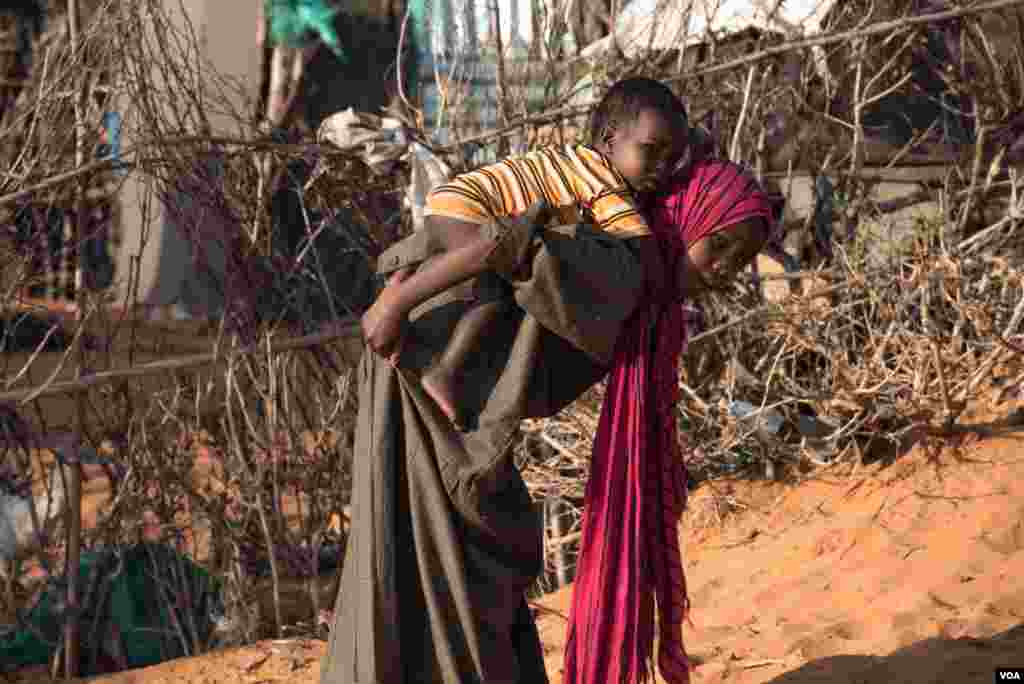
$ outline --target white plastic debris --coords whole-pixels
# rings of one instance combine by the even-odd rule
[[[412,215],[414,230],[422,229],[427,195],[433,188],[449,179],[451,175],[451,169],[442,159],[423,144],[410,140],[401,122],[397,119],[359,112],[349,108],[326,118],[318,129],[317,138],[320,143],[329,143],[343,150],[359,155],[376,174],[388,174],[399,160],[403,160],[409,163],[411,171],[411,180],[406,192],[405,203]]]
[[[406,194],[406,202],[412,214],[414,230],[422,230],[427,195],[435,187],[447,181],[451,174],[451,169],[441,158],[419,143],[414,142],[409,145],[408,159],[411,169],[411,181]]]
[[[757,427],[764,430],[770,435],[777,435],[784,424],[784,418],[779,412],[773,409],[761,409],[745,401],[737,400],[729,404],[728,411],[731,416],[741,421],[756,418],[758,422]]]
[[[321,124],[317,133],[317,139],[321,144],[329,143],[343,150],[359,155],[375,174],[388,174],[406,153],[409,146],[409,141],[404,128],[398,119],[359,112],[350,107],[327,117]]]

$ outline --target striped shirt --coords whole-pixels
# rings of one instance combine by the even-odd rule
[[[600,230],[620,238],[628,238],[651,235],[650,227],[637,210],[632,190],[603,154],[587,146],[576,145],[561,147],[547,147],[519,156],[514,156],[471,172],[462,174],[432,190],[428,195],[425,215],[446,217],[476,224],[488,223],[496,218],[516,217],[523,214],[535,202],[542,199],[555,210],[559,224],[570,224],[583,220],[588,211]]]

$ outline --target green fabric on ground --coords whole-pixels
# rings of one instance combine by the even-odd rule
[[[85,676],[111,670],[144,667],[195,652],[205,647],[213,631],[214,613],[221,608],[215,581],[205,570],[166,546],[154,544],[139,544],[135,546],[84,552],[79,563],[79,585],[82,593],[80,671]],[[0,637],[0,669],[8,670],[49,663],[60,643],[64,610],[65,586],[63,578],[49,586],[26,616],[20,629],[9,636]]]

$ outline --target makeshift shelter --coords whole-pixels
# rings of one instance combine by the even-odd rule
[[[815,34],[823,28],[823,21],[837,0],[794,0],[786,2],[777,2],[773,0],[721,0],[714,2],[695,2],[691,0],[633,0],[620,12],[612,33],[581,50],[584,56],[594,58],[603,57],[608,51],[617,49],[630,58],[648,50],[675,50],[684,45],[694,45],[706,41],[710,34],[720,36],[752,28],[779,33],[791,39]]]
[[[205,267],[197,267],[194,250],[182,233],[180,224],[185,221],[198,222],[223,221],[218,215],[204,212],[204,208],[183,192],[160,198],[144,177],[129,173],[121,188],[119,205],[122,238],[116,262],[115,290],[118,301],[125,301],[131,284],[141,304],[147,307],[175,306],[180,314],[199,317],[217,315],[223,308],[222,280],[224,269],[223,249],[215,243],[204,244]],[[226,3],[215,0],[165,0],[162,6],[178,30],[190,25],[196,36],[200,53],[197,57],[208,61],[219,73],[240,83],[254,96],[261,80],[262,51],[257,42],[260,15],[258,3]],[[227,114],[211,111],[209,115],[213,135],[231,136],[236,133],[234,121]],[[127,131],[133,130],[135,113],[130,103],[120,103]],[[218,177],[217,161],[210,158],[207,164],[211,182]],[[151,73],[155,83],[161,83],[161,71],[155,64]],[[237,95],[225,94],[236,99],[231,103],[240,110],[243,105]],[[137,266],[137,278],[131,271]]]
[[[772,40],[808,38],[827,31],[842,31],[867,23],[895,19],[906,14],[934,13],[950,7],[943,0],[907,0],[891,3],[867,3],[856,0],[718,0],[712,3],[689,0],[633,0],[620,12],[612,34],[584,48],[582,54],[597,64],[619,52],[630,58],[656,52],[683,51],[687,53],[680,62],[684,71],[724,59],[720,46],[743,35],[760,34],[769,44]],[[908,143],[914,134],[938,122],[937,133],[925,148],[915,149],[903,162],[947,164],[955,158],[956,146],[973,142],[970,106],[950,92],[939,72],[958,63],[960,49],[954,37],[960,26],[954,21],[925,25],[926,42],[912,51],[910,82],[864,107],[863,116],[869,157],[881,157]],[[826,103],[834,117],[849,113],[853,74],[848,67],[866,43],[853,39],[837,46],[812,48],[814,70],[827,91],[835,93],[833,101]],[[1001,16],[991,13],[978,16],[995,40],[995,49],[1006,51],[1017,37]],[[788,78],[799,72],[807,58],[801,50],[787,54],[779,77]],[[867,55],[869,66],[880,68],[895,46],[880,46]],[[583,89],[574,101],[581,104],[594,100],[593,90]],[[695,92],[689,99],[694,105],[701,95]],[[1020,9],[1011,10],[1020,19],[1024,19]]]

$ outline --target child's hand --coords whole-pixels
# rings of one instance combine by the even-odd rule
[[[387,285],[360,320],[364,339],[369,347],[376,353],[394,362],[399,352],[403,328],[406,322],[407,312],[402,310],[397,304],[397,290],[408,275],[410,270],[404,269],[395,273],[388,281]]]

